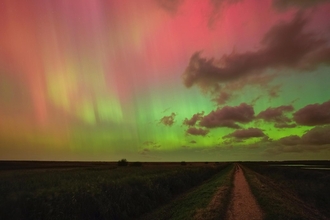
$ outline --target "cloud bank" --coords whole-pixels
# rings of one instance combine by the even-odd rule
[[[219,83],[224,83],[236,80],[251,75],[261,74],[266,68],[292,68],[299,69],[314,68],[322,63],[329,63],[330,59],[330,51],[325,40],[320,39],[313,33],[305,31],[305,27],[308,21],[301,13],[297,13],[295,17],[289,22],[283,22],[279,23],[270,29],[265,35],[261,41],[262,48],[256,51],[250,51],[242,53],[234,53],[227,55],[223,55],[219,61],[215,61],[214,58],[208,59],[201,57],[201,52],[195,52],[190,59],[188,66],[182,76],[184,85],[188,88],[197,85],[203,90],[210,90],[218,86]]]

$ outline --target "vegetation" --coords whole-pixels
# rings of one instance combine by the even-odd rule
[[[154,219],[163,220],[172,219],[170,220],[183,219],[224,219],[229,204],[230,198],[230,194],[233,187],[233,181],[234,172],[233,165],[229,165],[224,169],[213,177],[184,195],[178,197],[170,203],[158,209],[153,212],[147,214],[141,218],[141,220]]]
[[[260,163],[247,163],[245,165],[252,169],[244,169],[247,179],[250,184],[253,193],[266,213],[266,219],[325,219],[330,217],[328,209],[330,206],[330,199],[328,196],[330,193],[330,189],[328,184],[330,181],[329,171],[305,170],[300,168],[271,166],[268,164],[261,165]]]
[[[195,166],[165,166],[122,168],[103,169],[81,168],[66,170],[38,170],[12,171],[0,173],[0,219],[135,219],[144,214],[153,210],[159,206],[168,202],[178,195],[200,184],[220,171],[225,165],[215,167]]]
[[[126,159],[122,159],[118,161],[118,166],[128,166],[128,161]]]
[[[141,167],[142,166],[142,162],[134,162],[130,164],[130,166],[137,167]]]

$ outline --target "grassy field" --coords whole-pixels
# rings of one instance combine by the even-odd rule
[[[85,163],[60,165],[55,163],[39,164],[33,163],[28,170],[24,165],[20,170],[21,163],[13,166],[2,167],[0,174],[0,219],[134,219],[168,202],[172,199],[212,177],[229,165],[223,163],[217,164],[191,163],[183,166],[178,163],[171,163],[160,165],[147,164],[141,167],[118,167],[113,163]]]
[[[140,220],[147,220],[151,219],[164,220],[170,219],[174,220],[185,219],[224,219],[229,204],[230,194],[233,186],[232,183],[234,167],[233,164],[231,164],[210,179],[206,181],[202,184],[194,188],[185,194],[178,197],[170,203],[142,217]]]
[[[0,166],[0,219],[224,219],[233,193],[233,163],[217,163],[211,162],[189,163],[129,163],[129,166],[121,167],[115,162],[19,162],[1,161]],[[298,161],[296,162],[260,162],[240,163],[251,190],[265,214],[265,219],[330,219],[330,179],[329,162],[322,161],[314,162]]]
[[[266,219],[330,219],[330,214],[329,210],[330,204],[330,170],[314,169],[305,169],[305,166],[309,168],[309,167],[317,165],[318,168],[324,168],[329,167],[330,163],[326,161],[309,162],[301,161],[296,161],[294,162],[258,163],[244,163],[245,167],[247,167],[244,171],[252,190],[262,207],[266,212]]]

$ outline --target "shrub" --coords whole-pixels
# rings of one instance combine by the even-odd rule
[[[181,163],[182,166],[186,165],[186,163],[187,162],[183,161]]]
[[[122,159],[118,161],[118,166],[128,166],[128,161],[126,159]]]

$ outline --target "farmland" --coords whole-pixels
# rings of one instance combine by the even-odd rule
[[[118,167],[114,164],[83,164],[64,166],[57,166],[55,162],[52,167],[47,164],[46,168],[42,166],[38,168],[30,164],[31,169],[17,169],[5,170],[1,171],[0,190],[1,197],[0,206],[1,217],[5,219],[20,219],[24,218],[33,219],[79,219],[83,218],[88,219],[126,219],[135,218],[169,201],[177,195],[197,185],[211,177],[228,165],[224,164],[213,166],[182,166],[181,164],[135,167]]]
[[[256,204],[256,210],[248,206],[247,210],[263,219],[329,219],[330,215],[327,208],[330,204],[328,196],[330,194],[329,187],[330,170],[325,169],[330,166],[328,162],[316,162],[309,164],[308,169],[302,169],[299,162],[281,163],[276,162],[226,163],[205,162],[195,163],[132,163],[128,166],[121,167],[113,162],[15,162],[1,161],[0,166],[0,219],[7,219],[235,219],[239,219],[239,215],[235,209],[236,204],[242,204],[239,208],[244,208],[244,202],[240,201],[236,194],[246,193],[246,197]]]

